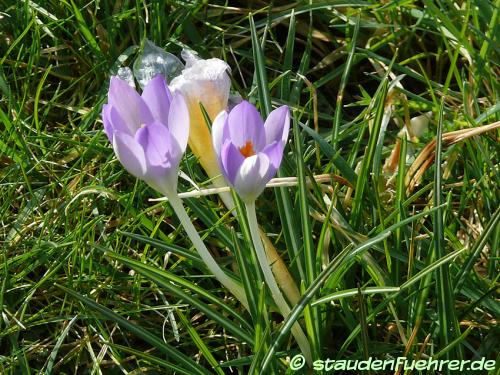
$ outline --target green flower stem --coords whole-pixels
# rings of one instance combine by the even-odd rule
[[[272,264],[272,271],[277,283],[289,301],[293,304],[297,303],[300,298],[300,293],[298,288],[283,260],[265,233],[265,232],[260,229],[259,231],[269,263]],[[237,217],[237,211],[235,208],[235,204],[231,195],[229,192],[218,192],[219,196],[228,210],[232,212],[233,215]],[[222,187],[215,183],[214,186]],[[223,186],[226,186],[225,181]]]
[[[221,267],[217,263],[209,252],[190,219],[181,200],[177,194],[168,194],[167,197],[169,200],[170,204],[180,221],[186,232],[208,269],[213,273],[217,280],[235,296],[244,306],[248,310],[249,306],[243,287],[225,273]]]
[[[274,301],[285,318],[290,314],[291,310],[278,286],[274,277],[270,266],[268,263],[263,244],[260,237],[259,232],[257,219],[254,202],[250,203],[246,203],[246,207],[248,220],[253,243],[257,256],[262,271],[266,282],[271,292]],[[308,363],[312,363],[310,345],[307,338],[298,323],[296,321],[291,330],[293,335],[296,339],[302,353]]]

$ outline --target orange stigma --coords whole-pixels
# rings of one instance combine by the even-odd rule
[[[256,154],[254,150],[252,141],[247,141],[244,146],[240,147],[239,150],[241,154],[242,155],[246,158]]]

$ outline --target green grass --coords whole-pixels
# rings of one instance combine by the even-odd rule
[[[499,1],[305,2],[246,2],[126,1],[3,1],[0,12],[0,374],[138,373],[291,373],[285,359],[298,353],[298,345],[288,331],[297,320],[309,337],[314,359],[412,358],[473,359],[485,358],[498,361],[500,305],[498,299],[500,232],[499,128],[454,141],[446,138],[446,133],[493,124],[500,120],[499,49]],[[168,204],[148,201],[160,195],[127,173],[114,156],[100,121],[101,106],[106,100],[109,77],[122,65],[131,67],[145,38],[175,55],[188,45],[202,56],[223,58],[232,67],[232,90],[256,104],[264,116],[279,104],[288,104],[293,112],[293,124],[279,176],[297,176],[298,186],[267,189],[257,202],[258,220],[285,261],[303,295],[287,320],[280,316],[261,280],[245,218],[230,216],[216,195],[184,200],[199,233],[220,264],[242,281],[251,306],[247,312],[207,271]],[[416,138],[398,141],[399,130],[413,118],[430,111],[429,129]],[[189,151],[180,166],[199,186],[209,179]],[[411,182],[414,160],[441,133],[443,137],[424,157],[418,184]],[[309,177],[327,172],[339,176],[328,183],[306,184]],[[411,156],[391,155],[398,142]],[[190,190],[189,184],[180,179],[179,191]],[[383,167],[392,156],[394,170]]]

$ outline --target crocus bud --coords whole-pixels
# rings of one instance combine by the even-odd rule
[[[212,147],[211,136],[200,106],[201,103],[212,120],[222,111],[227,108],[230,85],[230,79],[227,73],[229,69],[228,65],[224,61],[215,58],[204,60],[187,51],[183,51],[182,55],[187,65],[180,75],[172,80],[170,87],[173,91],[180,91],[184,96],[189,109],[191,127],[189,139],[189,145],[194,155],[199,158],[200,163],[210,178],[214,178],[220,175],[220,171],[215,154]],[[215,180],[215,185],[222,186],[220,178],[218,184]]]
[[[270,113],[265,124],[256,108],[246,100],[234,107],[230,113],[222,112],[215,119],[212,128],[213,144],[223,174],[229,183],[246,203],[251,203],[262,193],[266,184],[276,173],[281,163],[283,152],[288,135],[290,120],[289,110],[287,106],[282,106]]]
[[[189,112],[181,92],[172,95],[162,76],[158,75],[149,82],[141,95],[125,81],[115,76],[111,78],[108,96],[108,104],[103,105],[102,116],[106,135],[111,143],[118,159],[129,173],[146,182],[155,189],[166,195],[176,193],[178,169],[181,158],[186,149],[189,132]]]

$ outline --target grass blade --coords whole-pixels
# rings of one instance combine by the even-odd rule
[[[221,313],[212,309],[198,299],[184,292],[182,289],[175,285],[176,284],[186,287],[192,290],[215,304],[227,314],[237,319],[241,325],[250,330],[250,325],[236,311],[214,297],[204,289],[199,287],[180,277],[156,268],[128,258],[107,250],[106,255],[128,266],[167,290],[190,303],[215,321],[219,323],[235,335],[249,343],[253,341],[250,335],[235,324],[230,321]]]
[[[57,284],[57,287],[100,314],[106,319],[111,320],[145,341],[149,343],[159,350],[170,356],[170,357],[178,363],[174,363],[170,362],[170,369],[178,372],[182,374],[191,375],[195,374],[204,375],[209,375],[210,372],[176,349],[166,343],[145,329],[129,321],[108,308],[97,303],[91,299],[80,294],[73,290]]]
[[[379,243],[389,236],[395,230],[400,227],[408,224],[442,208],[442,206],[432,208],[428,211],[422,212],[393,225],[389,227],[374,237],[369,239],[357,246],[352,250],[348,247],[338,254],[318,276],[312,285],[310,285],[302,297],[300,301],[293,309],[289,316],[284,323],[264,360],[261,370],[263,373],[269,364],[269,362],[279,346],[283,338],[289,331],[294,322],[296,321],[305,307],[312,299],[321,286],[334,272],[338,270],[340,265],[351,260],[351,259]]]
[[[446,348],[459,334],[459,326],[455,316],[454,309],[453,291],[450,278],[448,266],[444,265],[436,270],[437,278],[436,282],[441,346]],[[442,199],[441,165],[442,155],[442,134],[444,110],[444,97],[443,97],[439,114],[438,129],[436,139],[436,148],[434,184],[434,206],[437,207],[441,205]],[[434,212],[433,223],[434,248],[437,260],[443,258],[445,254],[444,240],[443,213],[439,211]],[[446,352],[446,359],[456,359],[461,357],[459,353],[459,357],[451,353]]]

